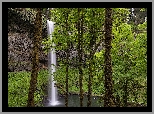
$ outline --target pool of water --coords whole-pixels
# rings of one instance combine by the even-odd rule
[[[80,107],[80,100],[79,95],[69,95],[68,98],[68,107]],[[63,96],[59,96],[58,99],[58,105],[50,105],[49,101],[48,101],[46,97],[44,101],[44,106],[47,107],[65,107],[65,97]],[[98,101],[100,97],[96,96],[92,96],[91,99],[91,107],[102,107],[103,105],[103,103],[98,103]],[[87,102],[88,100],[86,95],[84,95],[83,102],[83,107],[87,107]]]

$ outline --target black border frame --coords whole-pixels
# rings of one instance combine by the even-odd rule
[[[2,112],[152,112],[152,49],[152,2],[2,2],[2,72]],[[7,59],[8,54],[7,51],[7,40],[8,35],[7,30],[8,32],[8,26],[6,26],[8,15],[7,16],[8,12],[7,13],[8,8],[12,7],[16,8],[21,7],[25,8],[27,7],[31,7],[29,8],[36,6],[40,8],[41,7],[52,7],[53,4],[53,8],[63,8],[67,7],[76,8],[76,6],[85,7],[85,6],[91,8],[100,7],[98,8],[105,7],[110,7],[114,8],[123,7],[140,7],[147,8],[147,32],[147,51],[148,55],[147,68],[148,73],[147,76],[147,93],[148,97],[147,102],[147,107],[8,107],[8,76],[7,78],[8,73],[6,70],[8,66],[7,65],[5,61],[9,61]]]

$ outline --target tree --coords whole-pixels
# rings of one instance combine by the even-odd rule
[[[105,66],[104,70],[105,80],[105,94],[104,103],[104,107],[112,107],[114,103],[113,94],[113,87],[112,72],[112,66],[111,53],[110,55],[111,51],[111,47],[112,35],[112,8],[106,8],[105,11],[105,51],[104,60],[105,58],[104,62]]]
[[[93,23],[90,27],[90,36],[89,41],[90,39],[89,50],[90,54],[89,55],[89,73],[88,88],[88,98],[87,107],[90,107],[91,106],[91,102],[92,90],[92,86],[93,72],[93,67],[92,69],[93,65],[93,47],[96,43],[96,23]],[[95,20],[95,12],[96,11],[92,10],[93,19]]]
[[[83,91],[82,86],[83,74],[82,65],[82,61],[83,47],[83,39],[82,41],[83,37],[83,10],[85,9],[78,8],[78,50],[77,48],[78,52],[78,56],[79,58],[78,57],[79,61],[78,67],[79,71],[79,79],[80,93],[80,107],[84,106],[83,105]],[[80,16],[80,12],[82,12],[82,16]]]
[[[69,43],[70,45],[69,38],[69,33],[68,35],[69,29],[68,20],[69,10],[67,7],[66,10],[64,13],[65,19],[65,24],[66,28],[65,31],[66,29],[65,34],[67,37],[67,41],[66,54],[66,82],[65,80],[66,87],[65,100],[65,106],[68,107],[68,76],[69,62]]]
[[[27,107],[33,107],[35,106],[34,99],[34,94],[36,90],[37,79],[38,73],[39,57],[39,49],[41,41],[42,33],[42,8],[38,8],[37,11],[35,22],[34,35],[35,33],[34,38],[34,39],[33,43],[34,41],[33,53],[32,70],[30,84],[29,90],[28,97]]]

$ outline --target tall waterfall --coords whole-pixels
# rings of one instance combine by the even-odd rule
[[[56,60],[56,55],[54,47],[53,49],[52,47],[48,55],[48,63],[49,75],[49,79],[48,92],[48,96],[49,104],[52,105],[58,105],[59,103],[57,99],[57,88],[55,87],[54,86],[55,81],[53,81],[54,79],[53,73],[55,72]],[[50,35],[50,39],[52,39],[52,36],[51,35],[54,29],[54,22],[47,20],[47,27],[48,35]]]

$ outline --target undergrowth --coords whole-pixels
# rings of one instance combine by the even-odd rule
[[[21,71],[23,72],[9,72],[8,75],[8,106],[11,107],[25,107],[27,106],[28,94],[30,82],[31,73],[29,72]],[[38,73],[38,77],[37,88],[35,94],[35,105],[38,106],[43,106],[42,103],[42,102],[44,95],[44,89],[45,87],[43,86],[47,85],[47,79],[48,75],[47,70],[42,70]]]

